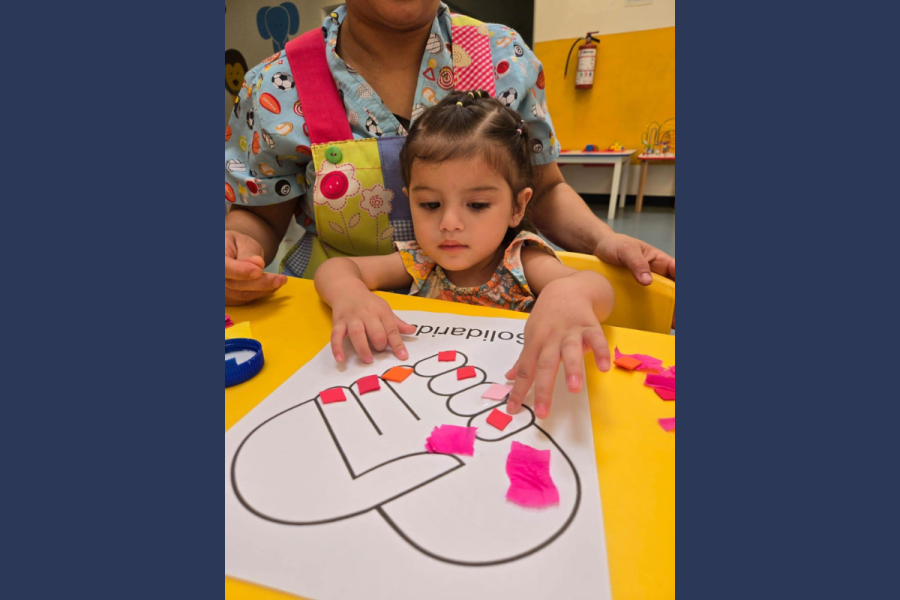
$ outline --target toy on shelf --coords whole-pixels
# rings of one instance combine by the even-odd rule
[[[648,157],[661,158],[674,157],[675,153],[675,119],[672,118],[665,121],[661,124],[656,122],[651,123],[641,137],[643,152],[639,157]]]
[[[589,145],[586,145],[583,151],[586,152],[595,152],[599,150],[599,149],[596,145],[592,144],[587,144]]]
[[[616,152],[620,152],[624,151],[624,146],[620,143],[617,141],[615,142],[609,146],[608,150],[611,151]]]

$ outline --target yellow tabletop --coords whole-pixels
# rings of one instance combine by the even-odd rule
[[[591,359],[586,361],[588,385],[613,599],[671,599],[675,597],[675,434],[662,431],[656,419],[675,416],[674,402],[663,402],[650,388],[643,385],[644,373],[614,368],[607,374],[598,372]],[[258,375],[246,383],[225,390],[225,427],[226,431],[320,351],[330,341],[331,315],[329,307],[318,299],[312,281],[288,277],[288,282],[270,298],[244,307],[225,307],[234,322],[250,321],[253,337],[263,344],[266,365]],[[660,358],[667,366],[675,363],[675,337],[607,326],[603,327],[611,349],[617,345],[622,352],[648,354]],[[526,314],[379,292],[394,309],[525,319]],[[287,599],[295,596],[225,577],[225,599]]]

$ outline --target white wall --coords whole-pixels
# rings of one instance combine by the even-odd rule
[[[535,15],[534,38],[536,42],[582,37],[589,31],[599,31],[600,35],[655,29],[675,26],[675,0],[652,0],[651,4],[628,6],[628,0],[535,0]]]

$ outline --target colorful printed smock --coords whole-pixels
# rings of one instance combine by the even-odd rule
[[[226,131],[225,164],[226,202],[262,207],[301,197],[295,216],[306,233],[282,264],[282,271],[290,275],[298,274],[291,266],[305,264],[316,232],[313,190],[317,167],[311,159],[310,142],[301,104],[298,100],[291,68],[283,51],[268,58],[247,73]],[[518,111],[529,125],[534,139],[534,160],[536,164],[550,164],[560,155],[547,108],[542,64],[514,30],[498,24],[485,24],[490,43],[493,86],[496,98]],[[354,140],[406,134],[406,129],[386,107],[375,92],[335,51],[340,24],[346,15],[346,7],[340,6],[324,21],[322,30],[328,47],[328,64],[341,95]],[[452,17],[445,4],[440,4],[422,59],[412,115],[412,122],[428,107],[437,103],[453,90],[453,47],[451,43]],[[414,232],[410,229],[394,232],[394,241],[412,240]],[[488,60],[482,56],[474,56],[472,60]],[[488,82],[466,82],[470,85]]]
[[[441,267],[423,252],[416,241],[395,242],[394,246],[400,252],[405,268],[414,280],[409,293],[416,296],[525,312],[530,312],[536,299],[526,280],[521,259],[521,250],[524,245],[536,246],[555,256],[553,249],[536,234],[521,231],[506,249],[503,259],[488,282],[479,286],[467,287],[458,287],[450,281]]]

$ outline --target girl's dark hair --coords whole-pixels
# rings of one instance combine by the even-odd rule
[[[532,186],[532,147],[527,126],[516,111],[491,98],[487,92],[479,90],[471,92],[453,92],[435,106],[425,111],[413,124],[400,154],[400,164],[405,185],[410,186],[412,169],[415,161],[440,162],[457,158],[479,156],[488,162],[508,183],[513,193],[514,203],[520,190]],[[526,214],[519,226],[506,233],[509,240],[522,230],[535,231]]]

